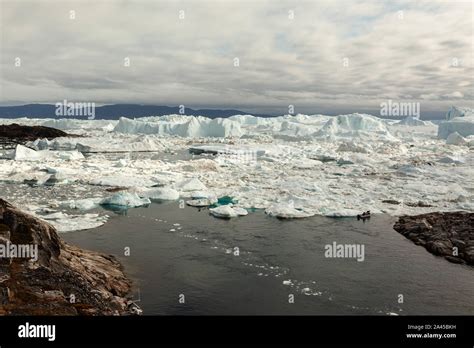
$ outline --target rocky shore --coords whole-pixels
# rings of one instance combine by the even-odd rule
[[[0,148],[8,148],[13,146],[16,144],[24,144],[29,141],[33,141],[37,139],[41,139],[45,138],[49,140],[60,137],[73,136],[65,132],[58,129],[42,126],[29,126],[21,125],[13,123],[8,125],[0,125]]]
[[[126,277],[120,264],[113,256],[84,250],[66,243],[56,233],[55,228],[46,222],[19,210],[0,198],[0,315],[120,315],[135,314],[138,308],[126,298],[131,289],[131,281]],[[21,249],[24,252],[36,249],[36,254],[32,251],[33,257],[19,257]],[[10,257],[4,257],[7,251]],[[14,257],[16,252],[18,257]]]
[[[412,216],[401,216],[394,226],[394,229],[418,245],[424,246],[428,251],[435,255],[442,256],[450,262],[463,264],[474,265],[474,213],[464,212],[438,212]]]

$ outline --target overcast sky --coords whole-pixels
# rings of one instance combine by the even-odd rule
[[[103,104],[118,103],[135,103],[197,107],[228,107],[259,111],[287,111],[288,105],[294,105],[297,112],[376,109],[386,100],[421,102],[421,110],[446,110],[449,104],[471,106],[474,95],[473,74],[473,1],[363,1],[340,0],[286,1],[116,1],[112,0],[72,1],[47,0],[23,1],[0,0],[1,6],[1,105],[37,102],[85,101]],[[124,66],[128,56],[131,66]]]

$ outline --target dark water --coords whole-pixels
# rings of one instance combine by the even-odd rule
[[[415,314],[474,314],[474,273],[470,267],[452,264],[427,252],[424,248],[415,245],[392,229],[394,219],[387,216],[374,216],[364,223],[355,219],[335,219],[320,217],[289,221],[268,217],[262,212],[254,212],[245,217],[228,220],[220,220],[208,215],[208,211],[188,207],[181,209],[174,203],[154,204],[147,208],[130,209],[125,215],[113,215],[105,226],[94,230],[66,233],[61,236],[68,241],[83,247],[116,255],[123,263],[128,274],[136,282],[135,299],[139,291],[144,314],[301,314],[306,315],[343,314],[373,314],[384,315],[390,312],[402,315]],[[365,245],[365,261],[359,262],[355,259],[325,258],[324,245],[334,242],[351,244],[357,243]],[[124,256],[125,247],[130,247],[130,256]],[[180,294],[184,295],[185,304],[178,302]],[[239,255],[234,255],[234,247],[239,247]],[[290,294],[294,295],[294,303],[289,303]],[[398,302],[399,294],[403,295],[403,303]],[[291,285],[282,284],[291,279]]]

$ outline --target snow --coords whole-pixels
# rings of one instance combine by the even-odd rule
[[[136,193],[132,193],[125,191],[120,191],[109,197],[104,198],[100,202],[101,205],[107,205],[127,207],[137,207],[147,205],[152,202],[147,198],[140,198]]]

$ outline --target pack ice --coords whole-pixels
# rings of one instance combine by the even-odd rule
[[[237,218],[258,209],[272,217],[286,219],[307,218],[314,215],[322,215],[334,218],[351,218],[365,211],[394,215],[417,214],[434,211],[474,210],[473,146],[473,109],[454,107],[447,111],[446,120],[439,125],[411,117],[400,121],[383,119],[370,115],[357,113],[337,116],[313,115],[285,115],[269,118],[242,115],[213,119],[197,116],[172,115],[134,119],[122,118],[117,121],[85,120],[37,120],[24,118],[7,122],[55,126],[82,136],[49,140],[41,139],[0,153],[0,187],[5,197],[14,203],[46,216],[63,231],[86,226],[99,226],[107,221],[105,207],[116,206],[125,209],[147,205],[152,201],[174,201],[182,199],[186,209],[207,208],[210,215],[219,218]],[[47,192],[53,187],[56,192],[48,195],[38,192]]]

